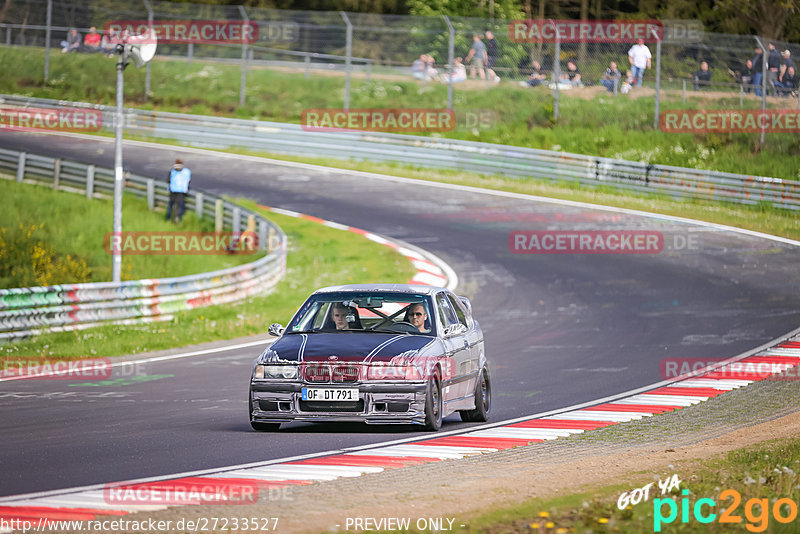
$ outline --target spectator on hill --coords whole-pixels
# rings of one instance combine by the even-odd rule
[[[571,61],[568,61],[566,71],[562,72],[560,76],[562,83],[566,83],[574,87],[582,87],[581,74],[575,62]]]
[[[627,70],[625,80],[623,80],[620,86],[620,92],[623,94],[628,94],[631,90],[635,83],[635,79],[631,70]]]
[[[191,173],[190,169],[184,166],[183,162],[179,157],[168,174],[169,200],[166,215],[166,220],[172,220],[173,212],[173,208],[175,208],[175,217],[180,224],[185,208],[185,199],[188,194],[191,177]]]
[[[485,79],[485,74],[484,70],[487,62],[487,49],[485,44],[483,43],[479,34],[473,34],[473,45],[465,59],[466,62],[470,62],[470,78],[476,78],[476,69],[480,79]]]
[[[782,58],[782,63],[780,69],[779,76],[779,80],[790,66],[794,68],[796,73],[797,70],[796,65],[791,57],[791,53],[788,49],[781,52]]]
[[[80,49],[82,38],[81,40],[81,35],[77,30],[73,28],[68,31],[66,39],[60,42],[62,49],[62,53],[75,52],[79,51]]]
[[[499,54],[497,41],[494,37],[493,32],[486,30],[485,33],[487,53],[487,72],[489,79],[495,82],[500,82],[500,77],[495,73],[494,69]]]
[[[438,77],[438,71],[435,67],[435,61],[432,55],[426,55],[425,71],[426,80],[432,80]]]
[[[698,91],[700,86],[706,86],[710,85],[711,79],[711,72],[708,64],[705,60],[700,63],[700,68],[695,72],[693,77],[694,83],[694,91]]]
[[[789,66],[783,74],[781,78],[776,82],[776,89],[779,95],[784,97],[789,95],[796,96],[798,88],[800,84],[800,78],[794,66]]]
[[[612,60],[599,82],[606,88],[608,92],[614,92],[616,87],[618,88],[620,83],[621,77],[621,73],[618,68],[616,63]]]
[[[767,74],[768,78],[767,83],[767,89],[771,88],[774,95],[777,90],[775,85],[778,80],[781,63],[781,55],[773,43],[769,43],[768,46],[769,51],[767,59],[767,64],[768,70]]]
[[[636,45],[632,46],[628,53],[629,60],[632,72],[636,80],[636,84],[640,87],[642,86],[642,81],[645,70],[652,67],[651,54],[650,50],[644,43],[644,39],[639,38]]]
[[[100,51],[101,41],[101,36],[97,33],[96,29],[93,25],[87,34],[84,39],[83,48],[85,52],[96,52]]]
[[[462,82],[467,79],[467,75],[466,68],[461,57],[458,57],[454,59],[453,71],[451,75],[447,73],[442,74],[442,81],[447,83],[452,76],[452,83]]]
[[[421,54],[419,58],[415,59],[412,65],[412,76],[416,79],[421,80],[425,80],[425,72],[427,67],[426,54]]]
[[[753,63],[751,59],[748,59],[746,62],[745,67],[741,73],[740,80],[746,93],[750,93],[752,88],[753,76]]]
[[[541,66],[539,62],[534,60],[531,64],[531,72],[527,80],[520,82],[520,85],[527,87],[527,86],[534,87],[538,86],[546,82],[547,76],[542,70]]]
[[[761,96],[762,94],[763,62],[763,50],[759,46],[755,47],[755,54],[752,60],[752,82],[756,96]]]
[[[116,45],[121,42],[117,33],[109,30],[103,34],[100,46],[102,53],[112,55],[116,50]]]

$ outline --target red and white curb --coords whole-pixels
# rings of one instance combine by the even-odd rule
[[[307,220],[319,223],[328,227],[361,235],[374,242],[390,247],[403,256],[407,257],[417,271],[408,283],[413,284],[443,287],[454,290],[458,283],[458,278],[454,270],[445,262],[429,252],[404,242],[379,235],[365,230],[293,211],[280,208],[259,205],[259,207],[278,214]]]
[[[122,516],[137,512],[150,512],[165,509],[170,505],[147,501],[155,495],[189,495],[180,504],[221,504],[229,500],[232,492],[247,486],[272,491],[298,485],[321,483],[343,477],[356,477],[392,469],[489,453],[504,449],[536,443],[676,410],[693,405],[800,365],[800,328],[785,338],[723,362],[677,378],[607,398],[560,410],[466,430],[439,433],[436,437],[410,439],[265,462],[125,483],[122,487],[134,495],[133,502],[116,503],[109,496],[109,487],[121,488],[118,484],[77,488],[0,498],[0,524],[10,524],[13,520],[30,522],[35,525],[53,524],[60,520],[89,520],[101,515]],[[192,495],[205,495],[202,499],[191,502]],[[799,379],[796,373],[783,379]]]

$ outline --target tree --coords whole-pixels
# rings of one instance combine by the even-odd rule
[[[769,39],[782,39],[786,32],[787,26],[792,18],[796,21],[800,12],[800,0],[716,0],[714,8],[722,14],[732,18],[725,21],[728,25],[727,30],[736,30],[736,22],[741,21],[750,26],[746,29]]]

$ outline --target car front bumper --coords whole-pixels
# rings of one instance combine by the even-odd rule
[[[371,424],[424,424],[427,383],[423,381],[392,381],[347,383],[345,384],[291,383],[263,380],[252,380],[250,387],[251,422],[282,423],[293,421],[322,422],[361,422]],[[359,402],[325,401],[302,401],[302,387],[359,387]]]

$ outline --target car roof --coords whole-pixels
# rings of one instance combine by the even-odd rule
[[[352,284],[346,285],[331,286],[322,288],[315,291],[314,294],[325,293],[348,291],[366,291],[392,293],[413,293],[431,295],[446,289],[441,287],[415,284]]]

